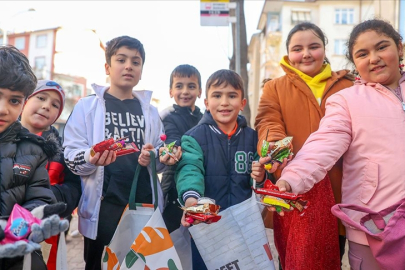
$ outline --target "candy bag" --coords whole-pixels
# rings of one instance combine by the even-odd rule
[[[8,243],[12,243],[16,242],[20,240],[29,241],[25,239],[31,234],[31,228],[33,224],[40,224],[41,220],[33,216],[30,211],[17,204],[15,204],[6,225],[5,230],[4,228],[5,237],[0,243],[3,245]]]
[[[186,220],[188,223],[192,223],[196,220],[209,224],[215,222],[219,221],[222,217],[218,214],[220,207],[220,206],[215,204],[215,201],[212,199],[203,197],[198,200],[196,205],[188,207],[182,207],[182,209],[186,212],[185,214]]]
[[[279,189],[276,185],[272,184],[270,180],[266,180],[262,188],[256,188],[255,181],[254,182],[253,189],[255,193],[260,195],[259,203],[260,203],[266,206],[274,206],[279,214],[282,211],[292,211],[294,208],[300,212],[300,215],[303,215],[310,204],[309,202],[302,199],[302,195],[297,195],[292,193],[279,191]]]
[[[287,137],[283,139],[276,142],[270,150],[270,142],[263,140],[261,150],[261,157],[267,157],[265,156],[271,157],[271,161],[269,163],[265,164],[265,168],[266,170],[270,170],[271,169],[274,162],[282,163],[284,159],[284,158],[288,158],[289,156],[293,154],[292,149],[292,141],[293,137]]]
[[[112,150],[116,151],[116,157],[120,156],[133,153],[138,152],[140,151],[133,141],[132,143],[126,143],[125,140],[128,137],[124,137],[116,140],[112,138],[103,141],[91,147],[90,155],[93,157],[96,153],[100,152],[101,153],[105,151],[106,150]]]

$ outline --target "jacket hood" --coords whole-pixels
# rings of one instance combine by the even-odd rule
[[[209,111],[205,111],[205,112],[202,118],[199,123],[199,125],[204,124],[208,125],[212,125],[216,127],[218,127],[217,123],[216,123],[211,114]],[[238,128],[242,128],[247,127],[247,122],[244,116],[240,115],[238,115],[237,120]]]
[[[133,96],[137,98],[141,104],[142,107],[149,106],[150,103],[152,98],[152,94],[153,92],[149,90],[133,90],[132,92]],[[94,83],[93,82],[92,87],[97,97],[104,100],[104,95],[106,91],[111,87],[109,86],[101,86]]]
[[[192,115],[197,116],[198,116],[200,112],[200,108],[197,106],[196,105],[194,111],[190,111],[192,110],[188,107],[182,107],[176,104],[174,104],[173,107],[175,112],[187,112]]]
[[[51,134],[44,139],[44,138],[31,133],[19,123],[21,127],[21,129],[18,133],[15,139],[15,142],[22,140],[20,139],[25,139],[31,141],[31,142],[40,146],[48,158],[49,159],[53,158],[56,155],[62,152],[62,149],[58,141],[57,137],[53,134]]]

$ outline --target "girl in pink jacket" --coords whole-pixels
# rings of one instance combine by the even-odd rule
[[[373,19],[361,23],[354,27],[349,37],[347,58],[354,64],[359,76],[354,86],[344,89],[330,97],[326,103],[326,113],[317,131],[312,133],[296,156],[283,171],[280,179],[277,184],[281,190],[302,193],[308,192],[317,182],[321,181],[334,164],[343,156],[342,203],[362,205],[376,211],[387,208],[405,197],[405,167],[403,163],[405,159],[405,74],[402,70],[403,47],[401,35],[388,23],[377,19]],[[349,261],[352,269],[380,269],[371,253],[365,233],[346,225],[347,238],[349,242]],[[347,215],[358,222],[363,215],[350,210]]]

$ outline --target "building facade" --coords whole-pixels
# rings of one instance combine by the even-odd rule
[[[105,49],[96,32],[90,29],[83,29],[59,27],[53,27],[51,28],[34,30],[26,32],[9,32],[7,36],[7,43],[13,45],[26,55],[30,62],[38,79],[43,79],[54,80],[60,84],[65,91],[66,97],[66,102],[64,110],[57,122],[57,126],[63,126],[70,114],[74,106],[79,99],[91,93],[91,83],[106,84],[106,78],[104,65],[105,61]],[[3,37],[0,33],[0,42]]]

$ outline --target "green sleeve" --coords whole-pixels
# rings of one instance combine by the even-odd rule
[[[205,173],[203,156],[203,152],[200,146],[194,138],[190,136],[183,135],[181,141],[182,157],[178,163],[175,175],[176,187],[178,191],[179,200],[184,206],[183,194],[188,191],[193,191],[197,192],[200,196],[204,196],[205,188],[204,179]]]

